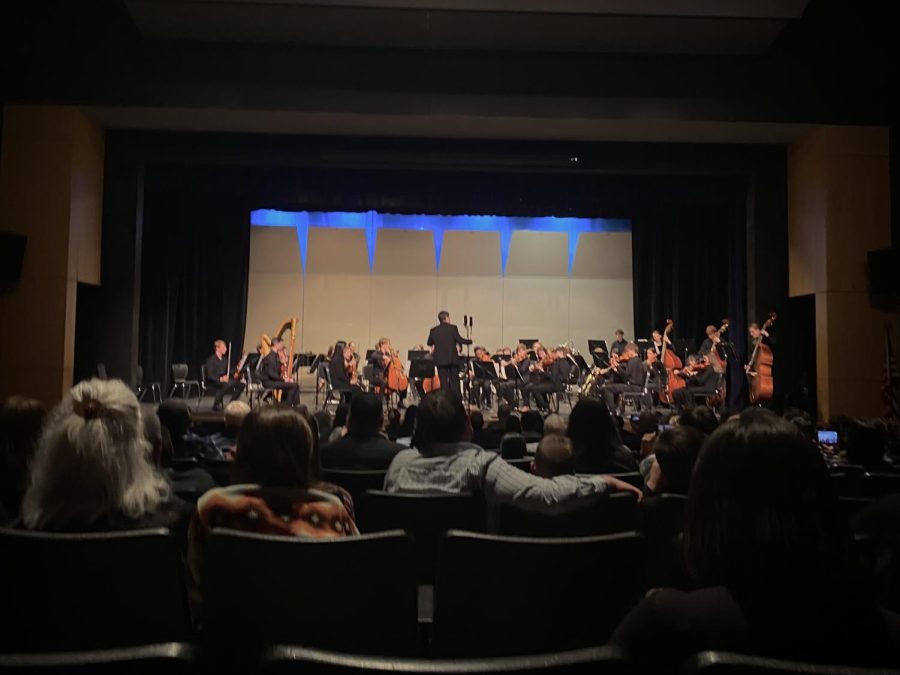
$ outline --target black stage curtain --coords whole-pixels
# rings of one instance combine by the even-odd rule
[[[158,381],[171,388],[171,364],[182,362],[189,364],[190,379],[199,378],[201,365],[212,352],[215,338],[233,342],[232,364],[241,352],[246,317],[250,234],[248,209],[230,196],[226,185],[220,192],[193,191],[190,184],[174,189],[168,180],[164,186],[149,174],[145,185],[142,256],[142,272],[139,352],[146,382]]]
[[[716,181],[709,182],[709,191],[703,199],[696,188],[681,196],[662,193],[648,194],[642,204],[636,208],[632,221],[632,237],[635,329],[638,337],[648,337],[654,329],[664,330],[666,319],[673,319],[672,340],[682,337],[695,339],[697,348],[705,336],[704,327],[713,323],[718,328],[724,318],[732,323],[723,340],[732,344],[734,350],[729,350],[728,401],[730,407],[740,407],[746,384],[742,364],[746,351],[746,218],[747,190],[744,181]]]

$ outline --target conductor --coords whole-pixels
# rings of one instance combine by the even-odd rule
[[[445,310],[438,313],[439,324],[431,329],[428,339],[427,344],[434,347],[433,358],[442,387],[447,387],[458,399],[460,395],[458,383],[460,367],[457,345],[472,344],[472,341],[461,336],[456,325],[449,323],[449,313]]]

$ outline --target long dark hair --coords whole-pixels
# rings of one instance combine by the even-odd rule
[[[592,464],[591,455],[603,460],[612,460],[616,451],[622,444],[617,426],[605,403],[597,399],[581,399],[570,413],[567,434],[572,443],[576,466]]]
[[[234,473],[239,482],[258,483],[266,487],[308,487],[315,478],[311,465],[314,452],[314,438],[310,427],[301,414],[291,408],[279,406],[267,406],[252,411],[247,415],[238,437]]]

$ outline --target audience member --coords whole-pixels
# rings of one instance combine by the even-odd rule
[[[679,426],[662,431],[656,439],[651,463],[645,483],[645,492],[653,494],[670,493],[687,495],[692,471],[698,455],[706,437],[700,430],[692,427]]]
[[[11,396],[0,409],[0,506],[5,513],[2,523],[15,519],[20,513],[22,499],[26,490],[28,468],[41,433],[46,412],[42,404],[36,400],[20,396]]]
[[[328,440],[329,443],[333,442],[344,436],[346,432],[346,422],[349,411],[349,404],[343,400],[336,408],[334,416],[332,430]]]
[[[522,413],[521,417],[522,433],[528,443],[539,441],[544,432],[544,421],[539,412],[535,410],[530,410]]]
[[[488,434],[485,428],[483,413],[479,410],[472,410],[469,415],[472,432],[472,442],[477,445],[485,448],[485,443],[489,442]]]
[[[328,443],[328,440],[332,430],[332,419],[330,413],[325,409],[315,412],[312,417],[316,424],[319,446],[321,447]]]
[[[512,413],[512,408],[508,403],[504,402],[498,405],[497,420],[490,422],[487,426],[488,431],[504,433],[506,432],[507,421]]]
[[[171,485],[175,494],[186,501],[195,503],[202,494],[216,486],[216,482],[207,470],[199,466],[172,467],[173,448],[168,432],[163,429],[158,416],[151,404],[141,404],[141,415],[143,434],[151,448],[151,459],[154,464],[166,477]]]
[[[678,418],[678,424],[681,426],[687,426],[696,428],[706,435],[710,435],[719,427],[719,422],[713,409],[705,405],[696,405],[681,412]]]
[[[493,452],[487,451],[467,441],[471,436],[468,418],[461,402],[447,390],[440,389],[429,394],[422,400],[419,410],[416,448],[404,450],[397,454],[387,472],[384,489],[390,492],[408,492],[479,493],[484,495],[489,506],[510,502],[524,509],[552,513],[556,513],[579,508],[591,503],[601,494],[613,491],[640,492],[629,485],[610,476],[560,476],[550,479],[541,478],[515,468]]]
[[[396,442],[406,447],[410,447],[412,443],[412,438],[415,432],[416,420],[418,409],[418,405],[412,404],[407,407],[403,416],[403,420],[401,426],[400,435]]]
[[[213,527],[223,527],[260,533],[308,537],[338,537],[359,534],[355,524],[340,498],[315,486],[313,453],[315,441],[310,427],[300,414],[287,407],[272,405],[253,410],[246,418],[239,435],[234,468],[239,484],[212,490],[201,497],[191,526],[190,541],[190,561],[195,577],[199,577],[200,562],[203,540]]]
[[[522,434],[512,433],[508,433],[503,436],[500,445],[500,453],[503,458],[507,460],[514,459],[522,459],[528,454],[528,450],[526,440]]]
[[[192,419],[191,413],[185,401],[181,399],[171,398],[160,403],[157,409],[157,414],[161,423],[171,437],[174,459],[182,459],[191,458],[215,461],[225,460],[225,455],[213,443],[210,439],[197,435],[191,431]]]
[[[511,415],[507,417],[506,424],[504,431],[506,433],[514,433],[521,434],[523,430],[522,426],[521,419],[518,415]]]
[[[399,437],[401,425],[401,413],[398,409],[392,408],[388,411],[388,422],[385,430],[385,434],[389,440],[394,441]]]
[[[543,431],[544,437],[551,435],[557,435],[566,436],[567,425],[566,422],[562,416],[556,413],[552,413],[544,420]]]
[[[250,407],[246,402],[238,400],[233,400],[226,405],[224,411],[224,423],[225,427],[223,432],[214,434],[209,438],[215,446],[225,455],[233,454],[236,444],[237,437],[243,422],[246,416],[250,411]]]
[[[531,465],[532,473],[543,478],[552,478],[563,475],[569,475],[574,473],[573,451],[570,439],[563,434],[546,434],[540,442]]]
[[[377,395],[367,392],[360,392],[352,397],[347,423],[347,435],[321,449],[322,467],[339,469],[374,470],[386,469],[394,457],[404,446],[387,439],[381,433],[384,420],[381,399]]]
[[[165,526],[181,534],[193,508],[173,495],[168,482],[152,464],[149,444],[144,438],[139,404],[135,395],[122,381],[93,379],[78,383],[50,413],[31,466],[30,485],[24,497],[22,511],[23,524],[29,529],[53,531],[105,531]]]
[[[632,472],[637,470],[637,465],[630,451],[622,443],[615,423],[605,404],[601,400],[588,398],[579,400],[570,414],[567,434],[572,442],[576,472],[594,474]]]
[[[659,423],[658,415],[654,412],[649,410],[644,410],[639,415],[636,421],[630,421],[624,425],[621,431],[622,441],[634,455],[643,456],[646,454],[643,450],[651,444],[646,441],[654,439],[658,431]]]
[[[847,460],[850,464],[864,466],[867,471],[881,471],[890,470],[891,466],[885,461],[886,443],[885,427],[879,421],[858,419],[854,419],[843,425],[841,444],[846,453]]]
[[[687,592],[667,588],[647,596],[622,622],[609,642],[626,648],[651,672],[676,672],[688,655],[711,649],[825,663],[887,665],[898,661],[891,649],[883,617],[860,582],[848,530],[838,516],[837,503],[820,453],[800,436],[792,424],[762,409],[750,409],[718,429],[708,440],[697,461],[690,488],[684,539],[687,562],[699,589]]]

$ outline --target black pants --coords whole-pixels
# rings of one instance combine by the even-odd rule
[[[494,384],[497,391],[498,398],[504,399],[510,406],[514,406],[516,388],[516,384],[514,381],[506,380],[499,380]]]
[[[212,381],[207,381],[207,389],[211,391],[215,391],[214,406],[217,407],[222,404],[223,399],[227,394],[231,394],[230,402],[236,400],[241,394],[245,387],[244,383],[239,380],[230,380],[226,382]]]
[[[539,410],[546,410],[548,407],[547,395],[557,390],[556,386],[553,382],[543,381],[544,382],[530,383],[526,385],[524,391],[525,405],[530,406],[530,400],[533,397]]]
[[[278,390],[282,391],[281,399],[281,403],[292,406],[297,404],[299,400],[300,389],[298,383],[278,382],[274,382],[270,381],[263,384],[267,389]]]
[[[624,393],[639,393],[643,391],[643,387],[637,385],[621,384],[607,384],[602,389],[603,398],[610,412],[615,413],[616,407],[616,395],[620,395]],[[643,394],[638,400],[642,409],[652,409],[652,397],[648,394]]]
[[[492,396],[491,385],[491,380],[476,378],[471,381],[470,388],[470,403],[491,407],[491,400]]]
[[[686,407],[693,407],[695,403],[695,396],[713,396],[716,392],[715,388],[701,387],[690,387],[686,386],[675,391],[673,397],[673,404],[678,409],[683,409]]]
[[[440,387],[444,389],[448,389],[454,396],[461,399],[459,383],[459,368],[456,364],[447,366],[437,366],[436,368],[440,383]]]

